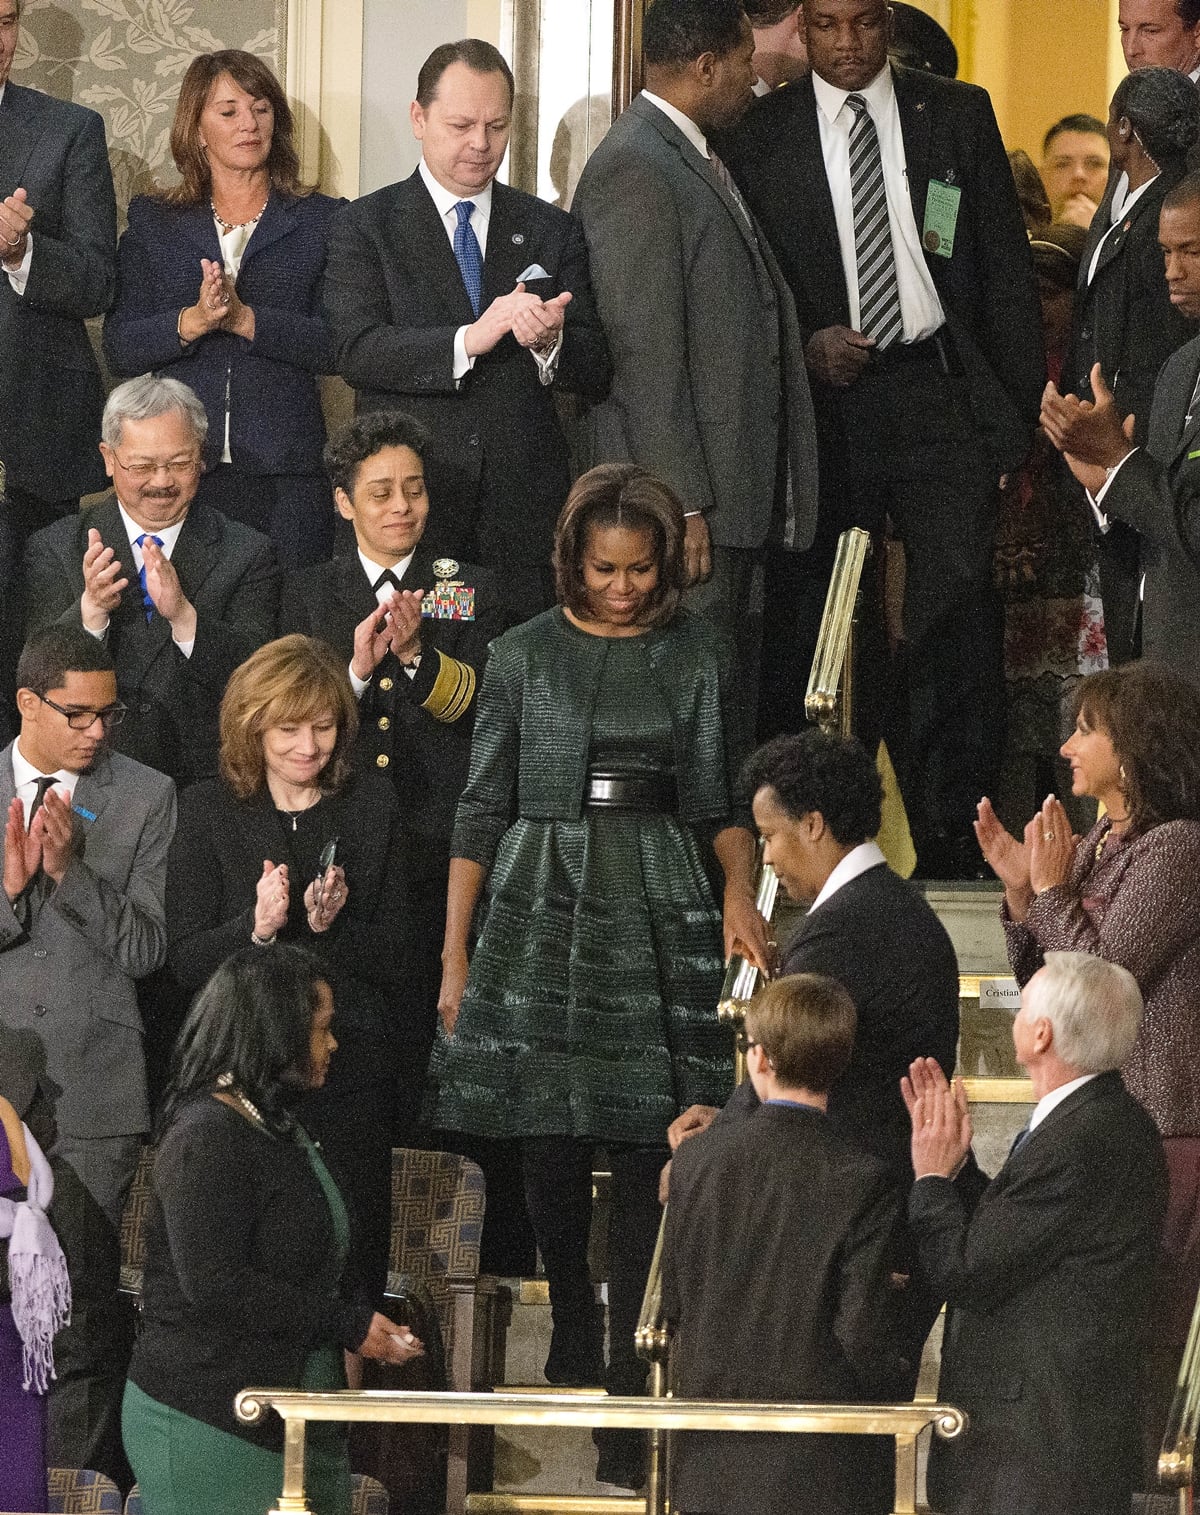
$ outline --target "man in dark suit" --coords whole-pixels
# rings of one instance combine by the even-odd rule
[[[1155,385],[1145,447],[1134,446],[1134,417],[1125,419],[1099,365],[1093,369],[1090,387],[1094,402],[1047,386],[1042,411],[1042,425],[1088,493],[1103,531],[1111,520],[1128,523],[1141,535],[1143,568],[1142,655],[1161,661],[1195,682],[1200,682],[1200,433],[1200,339],[1192,339],[1167,361]],[[1193,324],[1200,318],[1200,262],[1195,255],[1200,243],[1200,176],[1190,175],[1167,194],[1160,211],[1158,241],[1165,257],[1166,282],[1174,308]]]
[[[58,522],[30,539],[25,556],[26,619],[30,631],[54,621],[80,626],[109,643],[128,716],[114,734],[117,749],[183,782],[216,775],[219,706],[229,674],[275,633],[279,588],[273,548],[266,537],[194,501],[208,419],[197,397],[180,381],[150,375],[124,383],[111,393],[104,412],[101,452],[115,491],[86,511]]]
[[[573,201],[588,243],[598,307],[613,352],[612,395],[589,412],[590,461],[633,461],[653,470],[678,493],[686,513],[687,605],[723,626],[736,645],[744,698],[751,717],[757,695],[763,608],[763,557],[768,538],[790,553],[810,543],[816,512],[816,465],[811,402],[793,301],[765,238],[708,142],[713,132],[730,127],[752,102],[754,32],[739,0],[655,0],[644,20],[646,87],[611,129],[585,167]]]
[[[1158,236],[1163,199],[1186,176],[1185,147],[1200,134],[1200,94],[1185,76],[1173,70],[1155,69],[1131,73],[1117,85],[1110,109],[1114,173],[1088,235],[1081,260],[1070,347],[1061,387],[1092,400],[1090,372],[1097,362],[1112,379],[1120,416],[1134,416],[1134,441],[1141,446],[1148,435],[1153,388],[1165,361],[1194,335],[1194,326],[1169,298]],[[1139,535],[1123,522],[1115,522],[1097,541],[1106,641],[1110,665],[1136,656],[1138,610],[1142,572]]]
[[[954,875],[977,866],[971,826],[975,803],[993,781],[1002,748],[1003,692],[1000,620],[991,580],[998,483],[1027,453],[1045,375],[1040,315],[1027,238],[1007,158],[986,93],[973,86],[888,63],[889,8],[885,0],[806,0],[804,13],[811,74],[756,103],[727,146],[730,167],[770,240],[796,300],[816,407],[822,490],[817,546],[805,563],[777,562],[768,586],[767,644],[778,651],[774,680],[764,679],[764,702],[781,701],[799,728],[805,684],[837,536],[853,524],[879,532],[887,517],[906,554],[904,613],[910,749],[900,775],[923,873]],[[880,710],[866,707],[862,731],[879,730]]]
[[[120,1216],[149,1117],[136,982],[159,967],[167,951],[164,901],[167,854],[175,823],[175,791],[171,780],[105,748],[123,713],[109,649],[77,625],[52,625],[30,637],[18,666],[20,733],[0,755],[0,806],[6,822],[0,907],[0,1020],[16,1038],[39,1049],[57,1135],[50,1154],[61,1171],[54,1202],[55,1223],[66,1249],[74,1296],[71,1322],[55,1339],[56,1380],[49,1401],[49,1458],[51,1465],[92,1468],[123,1477],[119,1417],[130,1339],[117,1297]]]
[[[555,522],[570,484],[567,445],[555,415],[555,387],[599,399],[609,387],[609,352],[593,305],[583,235],[570,215],[494,180],[509,141],[514,85],[511,70],[494,46],[470,39],[437,48],[422,67],[410,120],[423,152],[417,173],[356,202],[340,217],[332,233],[325,289],[340,371],[356,391],[359,410],[402,407],[428,425],[434,441],[428,463],[436,510],[429,537],[441,551],[502,571],[501,588],[512,619],[526,619],[554,601],[549,561]]]
[[[19,36],[20,0],[0,0],[0,463],[7,475],[7,486],[0,485],[0,701],[9,704],[21,641],[20,599],[6,579],[6,561],[14,576],[27,535],[76,507],[81,494],[100,487],[101,475],[96,449],[103,396],[100,374],[83,321],[108,309],[115,290],[116,211],[103,122],[95,112],[12,83],[9,76]]]
[[[891,870],[873,839],[880,826],[881,784],[874,765],[859,741],[809,729],[797,736],[775,738],[751,756],[744,774],[765,854],[790,898],[809,903],[809,911],[782,950],[778,976],[813,972],[834,978],[850,992],[859,1026],[848,1068],[831,1086],[828,1117],[841,1134],[882,1161],[897,1184],[911,1182],[908,1120],[898,1083],[915,1057],[933,1057],[949,1076],[956,1062],[959,1015],[957,960],[949,936],[921,893]],[[672,1125],[672,1145],[713,1113],[694,1106]],[[751,1087],[743,1083],[731,1098],[732,1106],[754,1105]]]
[[[396,786],[410,843],[408,865],[416,921],[411,922],[415,977],[407,997],[412,1018],[407,1043],[402,1124],[415,1125],[428,1055],[432,1044],[441,971],[451,831],[458,799],[466,782],[477,688],[490,641],[505,628],[498,588],[489,570],[435,553],[423,540],[429,509],[423,462],[430,443],[423,427],[406,415],[382,412],[360,415],[331,439],[325,452],[338,512],[354,526],[356,551],[289,577],[284,588],[280,630],[322,637],[346,658],[360,708],[357,763],[383,770]]]
[[[888,1291],[902,1198],[881,1164],[844,1139],[826,1115],[830,1087],[848,1063],[855,1034],[854,1008],[845,990],[830,979],[808,974],[777,981],[754,1000],[747,1014],[749,1080],[761,1102],[752,1117],[722,1122],[680,1150],[672,1165],[663,1252],[663,1310],[675,1330],[675,1392],[689,1397],[801,1402],[870,1400],[888,1397],[894,1372],[890,1357],[893,1295]],[[857,1437],[690,1434],[676,1438],[672,1456],[672,1504],[695,1515],[863,1515],[874,1506],[863,1482],[863,1444]]]
[[[1138,1389],[1166,1196],[1166,1170],[1161,1141],[1149,1116],[1125,1089],[1118,1070],[1133,1046],[1142,1012],[1141,993],[1128,970],[1083,953],[1047,953],[1045,966],[1026,984],[1012,1030],[1016,1056],[1029,1075],[1038,1104],[1000,1171],[990,1184],[970,1156],[971,1125],[961,1081],[952,1090],[935,1063],[915,1062],[904,1092],[912,1117],[912,1156],[917,1179],[909,1198],[909,1219],[926,1276],[948,1307],[938,1397],[969,1412],[970,1431],[956,1442],[933,1442],[929,1471],[930,1500],[947,1515],[1127,1515],[1139,1459]]]
[[[98,369],[83,320],[106,311],[115,289],[116,211],[103,122],[97,113],[12,83],[9,76],[19,32],[19,0],[0,0],[0,265],[5,276],[0,279],[0,456],[7,466],[9,505],[20,546],[28,534],[76,506],[81,495],[101,485],[96,453],[103,393]]]

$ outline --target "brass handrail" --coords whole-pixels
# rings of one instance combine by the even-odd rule
[[[1159,1483],[1164,1487],[1180,1490],[1180,1509],[1186,1515],[1192,1506],[1190,1497],[1195,1475],[1195,1449],[1200,1423],[1200,1297],[1194,1311],[1162,1442],[1157,1467]]]
[[[840,535],[805,700],[805,712],[809,721],[830,732],[848,736],[852,732],[854,623],[861,577],[870,548],[870,533],[860,528],[851,528]]]
[[[718,1017],[724,1023],[732,1025],[735,1035],[735,1085],[746,1079],[745,1049],[742,1034],[746,1006],[758,988],[760,970],[740,953],[734,953],[727,965],[718,1003]],[[760,843],[756,900],[756,907],[769,926],[772,922],[778,898],[779,882],[772,865],[761,861],[761,847]]]
[[[374,1391],[312,1393],[253,1388],[239,1392],[234,1407],[242,1423],[257,1424],[271,1408],[284,1420],[283,1479],[279,1503],[268,1515],[313,1515],[306,1501],[304,1467],[306,1425],[309,1421],[623,1428],[646,1431],[691,1430],[894,1436],[896,1444],[896,1491],[893,1515],[916,1515],[917,1439],[929,1425],[943,1439],[955,1439],[967,1426],[967,1416],[949,1405],[800,1404],[560,1394],[526,1396],[497,1393]]]

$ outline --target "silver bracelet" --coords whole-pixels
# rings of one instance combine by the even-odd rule
[[[274,932],[271,936],[265,938],[259,937],[256,932],[252,929],[250,940],[256,947],[265,948],[275,945],[276,935]]]

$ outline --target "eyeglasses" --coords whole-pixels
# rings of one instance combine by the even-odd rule
[[[98,710],[63,707],[56,702],[43,695],[38,695],[39,699],[51,708],[65,717],[71,730],[86,731],[99,719],[106,733],[121,723],[127,712],[127,706],[119,702],[111,706]]]
[[[195,471],[199,465],[199,454],[192,454],[185,458],[178,457],[170,460],[141,460],[131,463],[126,463],[113,448],[112,454],[125,472],[136,479],[146,479],[161,470],[173,477],[187,476]]]
[[[755,1047],[759,1047],[763,1044],[758,1041],[746,1038],[745,1041],[745,1048],[747,1052]]]

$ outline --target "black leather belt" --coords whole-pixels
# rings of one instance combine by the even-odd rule
[[[630,811],[649,813],[676,813],[678,809],[677,787],[672,774],[626,773],[610,770],[593,769],[588,772],[585,784],[584,808]]]

